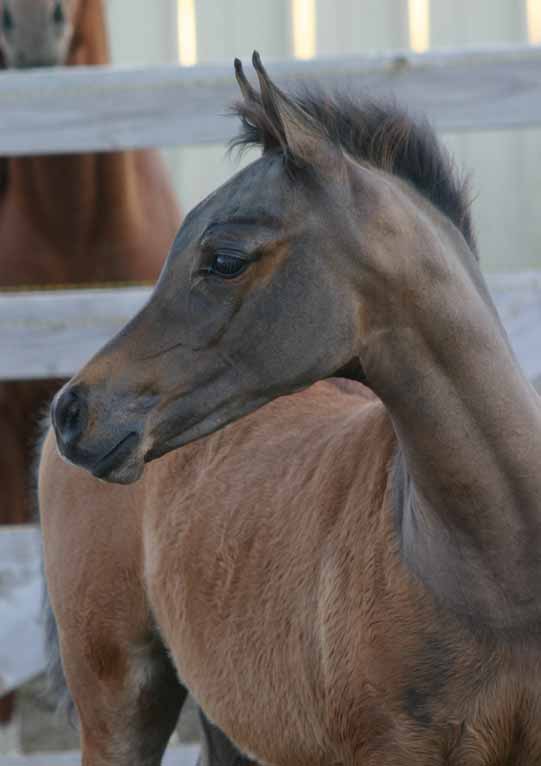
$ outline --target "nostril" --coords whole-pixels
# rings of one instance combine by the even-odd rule
[[[65,398],[62,414],[64,422],[64,427],[71,428],[77,423],[79,419],[80,407],[79,400],[74,391],[70,391]]]
[[[73,444],[79,437],[86,424],[86,416],[87,408],[81,390],[76,388],[67,388],[62,391],[53,403],[52,412],[52,420],[57,434],[64,445]]]

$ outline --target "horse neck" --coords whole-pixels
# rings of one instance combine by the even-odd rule
[[[135,172],[135,156],[133,152],[105,153],[89,153],[16,158],[10,161],[7,173],[10,190],[21,208],[30,208],[29,213],[51,236],[68,238],[71,243],[75,237],[86,237],[99,223],[102,227],[113,218],[123,221],[133,207],[136,183]],[[66,63],[70,66],[84,66],[105,65],[110,63],[109,45],[103,0],[82,0],[71,50]]]
[[[405,233],[401,241],[402,253],[391,261],[397,274],[386,273],[385,305],[381,306],[381,293],[364,296],[365,312],[373,326],[362,340],[360,357],[369,382],[388,408],[399,442],[402,471],[398,469],[395,499],[403,554],[411,566],[446,605],[486,624],[508,626],[541,619],[537,589],[541,588],[541,523],[541,413],[540,400],[518,366],[482,276],[464,240],[452,226],[434,213],[435,223],[410,244]]]
[[[105,12],[103,0],[82,0],[76,21],[71,50],[66,63],[69,66],[93,66],[106,65],[110,63],[110,54]]]

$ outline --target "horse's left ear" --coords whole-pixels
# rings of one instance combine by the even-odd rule
[[[263,66],[258,52],[254,51],[252,62],[258,76],[261,94],[261,103],[269,122],[273,125],[275,134],[286,153],[298,164],[315,165],[327,164],[330,159],[336,163],[336,151],[324,129],[320,126],[316,120],[278,88],[271,80]]]

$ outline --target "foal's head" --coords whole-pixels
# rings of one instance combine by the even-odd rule
[[[76,16],[79,11],[79,0],[0,0],[1,15],[0,20],[0,50],[8,68],[25,68],[61,65],[65,63],[71,45]]]
[[[58,395],[52,409],[60,452],[98,476],[115,482],[130,482],[140,477],[145,462],[218,429],[283,394],[290,393],[335,374],[363,377],[362,349],[374,311],[386,311],[386,283],[407,276],[408,260],[421,243],[454,241],[473,263],[470,221],[462,187],[458,185],[431,132],[397,111],[318,96],[290,99],[273,84],[254,53],[260,89],[257,93],[249,84],[238,61],[235,70],[244,99],[237,109],[244,126],[239,144],[258,143],[263,149],[261,157],[200,203],[185,219],[149,303]]]

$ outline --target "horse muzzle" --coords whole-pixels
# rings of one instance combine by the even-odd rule
[[[141,451],[141,429],[137,424],[125,419],[116,419],[114,427],[109,417],[109,426],[100,429],[90,428],[90,422],[96,420],[94,415],[91,419],[86,390],[81,386],[67,384],[55,397],[51,406],[51,417],[60,454],[68,461],[92,473],[96,478],[117,483],[126,484],[136,481],[145,469]]]

